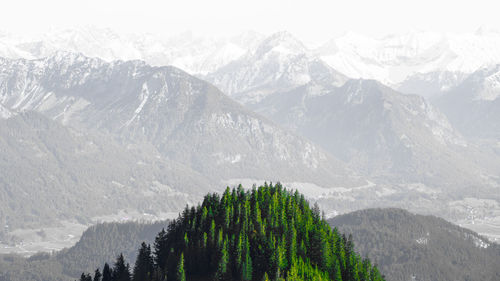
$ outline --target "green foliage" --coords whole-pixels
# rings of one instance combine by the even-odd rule
[[[177,268],[176,273],[176,279],[179,281],[186,281],[185,271],[184,266],[184,255],[182,252],[181,254]]]
[[[336,229],[332,230],[322,218],[318,207],[310,208],[304,197],[297,192],[291,193],[279,185],[267,185],[246,192],[241,186],[232,190],[228,188],[222,195],[210,194],[205,197],[201,205],[194,207],[186,207],[179,218],[170,223],[167,230],[163,230],[157,235],[154,245],[154,257],[151,257],[149,247],[143,243],[136,261],[133,280],[174,281],[197,280],[241,280],[250,281],[273,280],[318,281],[326,280],[361,281],[376,281],[384,279],[375,267],[354,252],[352,240],[339,234]],[[155,273],[145,276],[143,268]],[[116,271],[123,271],[115,264],[114,275]]]

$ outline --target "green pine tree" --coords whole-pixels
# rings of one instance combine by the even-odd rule
[[[177,281],[186,281],[186,276],[184,266],[184,253],[181,253],[181,254],[177,268],[176,273],[176,277]]]

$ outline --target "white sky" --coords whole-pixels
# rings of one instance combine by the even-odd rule
[[[84,25],[93,25],[103,27],[110,27],[119,31],[146,32],[172,34],[190,30],[196,33],[215,35],[234,34],[243,30],[255,30],[265,34],[281,30],[287,30],[309,43],[319,43],[348,31],[352,31],[376,37],[392,33],[399,33],[411,30],[442,31],[447,32],[472,32],[482,25],[500,29],[499,5],[493,0],[370,0],[305,0],[301,1],[289,0],[198,0],[144,0],[140,1],[120,0],[2,0],[0,7],[0,30],[4,30],[22,33],[38,33],[53,28],[65,28]]]

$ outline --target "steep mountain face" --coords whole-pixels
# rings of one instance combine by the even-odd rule
[[[474,138],[486,138],[500,140],[500,100],[500,65],[496,65],[478,70],[469,76],[460,84],[456,87],[444,92],[442,96],[436,99],[436,103],[447,115],[451,122],[465,135]]]
[[[400,209],[369,209],[338,216],[329,220],[330,225],[337,227],[341,233],[352,233],[355,247],[362,255],[366,255],[378,265],[388,280],[394,281],[415,280],[498,280],[500,276],[500,249],[498,245],[489,242],[483,237],[471,231],[452,224],[442,219],[432,216],[415,215]]]
[[[173,67],[152,67],[138,61],[107,63],[98,59],[90,59],[77,54],[59,53],[55,56],[41,60],[0,60],[0,102],[7,107],[19,111],[34,110],[68,125],[85,130],[98,130],[118,136],[122,142],[134,141],[151,143],[162,157],[182,163],[203,174],[219,179],[247,178],[268,179],[288,179],[308,182],[349,185],[354,183],[342,163],[334,159],[313,144],[282,129],[258,115],[250,112],[228,98],[213,86]]]
[[[254,104],[273,92],[288,90],[307,83],[313,79],[318,80],[335,85],[342,85],[348,78],[332,69],[320,60],[311,55],[304,45],[290,34],[286,32],[280,32],[272,35],[264,40],[255,48],[239,59],[221,68],[205,77],[209,81],[217,85],[220,89],[240,102],[244,104]]]
[[[92,135],[70,129],[37,113],[27,111],[5,120],[0,120],[0,199],[0,234],[5,234],[1,241],[8,241],[9,232],[21,227],[40,227],[64,220],[73,221],[77,220],[82,224],[89,223],[93,217],[117,213],[121,210],[135,210],[160,216],[165,212],[173,212],[198,198],[197,193],[200,189],[211,190],[211,180],[175,162],[157,158],[154,149],[143,144],[130,145],[126,147],[117,143],[110,137],[102,134]]]
[[[326,87],[318,83],[313,82],[289,91],[271,94],[251,108],[280,124],[297,132],[319,144],[333,154],[353,166],[381,179],[405,183],[418,182],[437,187],[464,187],[480,184],[488,184],[478,174],[491,177],[499,172],[492,163],[499,163],[497,158],[492,159],[469,144],[452,128],[444,115],[420,97],[412,95],[403,95],[375,81],[365,80],[350,80],[341,87]],[[482,167],[469,159],[491,159]]]

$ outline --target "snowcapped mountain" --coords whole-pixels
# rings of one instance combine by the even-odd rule
[[[265,39],[254,49],[249,51],[239,59],[229,64],[206,76],[205,78],[216,85],[224,92],[231,96],[243,104],[250,104],[258,102],[263,98],[275,91],[292,89],[298,86],[306,84],[313,79],[322,79],[324,83],[330,83],[334,85],[340,85],[348,79],[345,76],[337,72],[315,57],[311,55],[305,45],[288,32],[278,32]]]
[[[342,87],[326,86],[313,82],[289,91],[278,91],[249,107],[278,123],[312,140],[337,157],[349,163],[353,167],[380,179],[395,183],[423,183],[429,186],[460,188],[489,183],[479,175],[490,177],[500,172],[490,163],[500,163],[497,158],[492,158],[467,143],[452,127],[445,116],[421,97],[414,95],[403,95],[373,80],[349,80]],[[485,168],[470,159],[489,159]]]
[[[388,85],[397,85],[413,75],[437,72],[466,73],[471,73],[484,66],[500,62],[500,33],[481,29],[473,34],[446,34],[427,32],[412,32],[401,35],[390,35],[376,40],[359,34],[349,33],[332,40],[315,50],[316,54],[333,68],[350,77],[355,78],[376,79]]]
[[[467,78],[463,83],[470,87],[471,92],[467,93],[470,100],[477,101],[485,101],[492,102],[500,97],[500,64],[494,66],[481,69],[477,71]]]
[[[483,68],[473,73],[466,78],[457,86],[447,91],[443,92],[441,96],[436,99],[436,103],[447,115],[454,125],[466,135],[475,138],[488,138],[500,140],[500,65],[497,65]]]
[[[236,59],[261,40],[262,36],[255,32],[246,32],[233,37],[221,38],[196,36],[189,32],[174,36],[168,36],[148,34],[122,34],[106,28],[88,27],[80,27],[75,29],[55,30],[35,37],[25,38],[18,38],[8,34],[0,36],[0,56],[8,58],[24,58],[28,59],[48,57],[59,51],[81,53],[86,56],[100,58],[107,61],[118,60],[145,60],[149,65],[158,66],[173,65],[193,74],[204,74],[214,71],[218,68]]]
[[[77,54],[60,52],[53,56],[38,60],[0,60],[0,103],[13,110],[22,111],[34,110],[62,123],[83,130],[96,130],[115,135],[125,142],[146,142],[151,144],[163,158],[174,160],[210,177],[217,179],[251,178],[276,180],[283,179],[321,184],[327,186],[339,184],[346,185],[359,183],[350,177],[350,173],[344,165],[310,142],[276,126],[260,116],[247,110],[220,92],[217,88],[174,67],[152,67],[140,61],[117,61],[110,63],[94,58],[88,58]]]
[[[439,88],[452,87],[461,82],[459,78],[454,82],[447,73],[460,77],[473,72],[482,67],[500,63],[500,32],[482,28],[471,34],[450,34],[416,31],[395,35],[391,35],[376,39],[351,32],[330,40],[318,48],[310,49],[287,32],[279,32],[266,38],[262,35],[255,32],[246,32],[237,36],[223,37],[214,37],[198,36],[188,32],[173,36],[146,34],[121,34],[109,29],[92,27],[80,27],[66,30],[55,30],[36,37],[22,38],[9,34],[0,34],[0,56],[11,58],[23,58],[30,59],[47,57],[58,51],[65,51],[81,53],[89,57],[97,57],[107,61],[140,59],[154,66],[174,65],[190,73],[220,79],[223,72],[231,69],[227,64],[251,60],[252,55],[259,63],[265,53],[276,59],[289,60],[299,64],[301,56],[305,55],[309,59],[320,59],[337,71],[351,78],[375,79],[387,85],[405,90],[405,86],[400,84],[415,83],[421,80],[424,85],[430,80],[438,82]],[[240,87],[221,80],[220,86],[229,93]],[[307,75],[301,75],[299,69],[290,79],[307,80]]]

